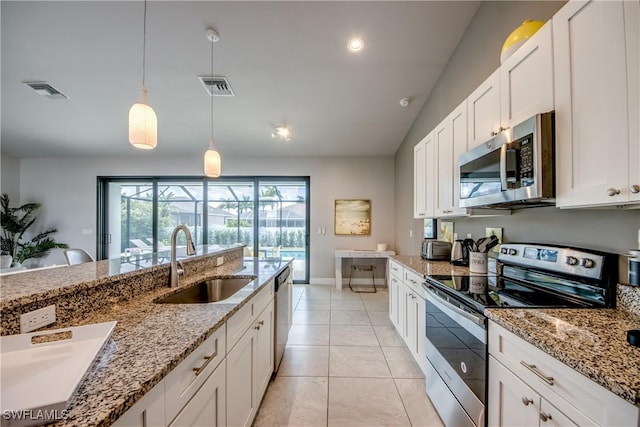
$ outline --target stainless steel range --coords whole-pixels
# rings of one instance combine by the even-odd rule
[[[446,426],[482,426],[486,425],[487,357],[487,320],[483,313],[485,308],[531,307],[596,308],[614,307],[617,278],[617,255],[581,249],[535,244],[503,244],[493,272],[488,275],[450,276],[429,276],[424,284],[426,299],[427,393]]]

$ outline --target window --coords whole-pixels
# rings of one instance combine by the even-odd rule
[[[215,179],[208,179],[189,177],[149,177],[143,178],[99,177],[99,228],[103,237],[98,243],[98,259],[119,257],[125,261],[134,260],[138,263],[146,256],[157,253],[162,263],[162,255],[169,259],[171,233],[178,224],[185,224],[189,229],[196,245],[228,245],[239,243],[246,245],[245,256],[263,258],[294,257],[294,281],[308,284],[309,244],[309,177],[231,177]],[[177,237],[177,247],[184,246],[186,242],[184,234],[180,232]]]

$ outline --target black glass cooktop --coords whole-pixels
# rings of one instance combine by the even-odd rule
[[[461,299],[481,312],[484,308],[511,307],[546,307],[569,308],[578,307],[582,308],[595,306],[587,302],[561,295],[514,281],[508,278],[470,275],[466,276],[443,276],[429,276],[427,280],[428,284],[444,291],[449,294]]]

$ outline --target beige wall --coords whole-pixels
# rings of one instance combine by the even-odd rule
[[[396,246],[399,252],[405,254],[415,254],[419,252],[421,221],[412,219],[413,205],[413,147],[452,110],[461,102],[500,65],[499,56],[502,45],[507,35],[525,19],[548,20],[565,2],[519,2],[486,2],[482,4],[397,153],[395,158]],[[640,211],[602,210],[561,210],[554,208],[536,208],[516,211],[509,217],[454,219],[455,231],[463,236],[471,232],[476,238],[483,235],[487,226],[504,227],[504,241],[531,241],[574,245],[620,253],[637,246],[637,234],[640,227]],[[409,230],[414,231],[414,238],[409,238]]]
[[[8,193],[12,205],[17,205],[20,200],[20,176],[19,172],[20,168],[20,159],[4,154],[1,155],[1,166],[0,189],[2,193]]]
[[[334,274],[334,250],[344,248],[375,249],[378,242],[388,242],[391,249],[394,239],[393,176],[393,157],[330,158],[223,158],[223,176],[260,175],[310,176],[311,188],[310,240],[311,244],[310,277],[316,282],[330,283]],[[96,206],[96,176],[190,175],[201,176],[201,158],[168,159],[159,157],[154,153],[132,152],[131,158],[124,159],[72,158],[38,159],[22,159],[20,168],[21,200],[42,202],[43,206],[41,216],[42,224],[58,228],[57,240],[73,246],[82,247],[95,254]],[[372,200],[372,234],[368,236],[333,236],[333,208],[334,198],[359,198]],[[52,254],[50,262],[63,262],[59,254]],[[317,234],[318,227],[326,227],[326,235]],[[82,229],[93,229],[92,235],[83,234]]]

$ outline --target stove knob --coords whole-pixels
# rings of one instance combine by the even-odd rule
[[[565,260],[566,264],[570,265],[572,266],[577,265],[579,260],[576,257],[572,256],[567,256]]]
[[[516,255],[518,251],[515,249],[508,249],[508,254],[511,255]]]
[[[593,268],[595,265],[595,261],[591,259],[587,258],[584,258],[580,260],[580,265],[584,267],[585,268]]]
[[[506,248],[501,248],[500,253],[502,254],[506,254],[508,253],[508,249]]]

